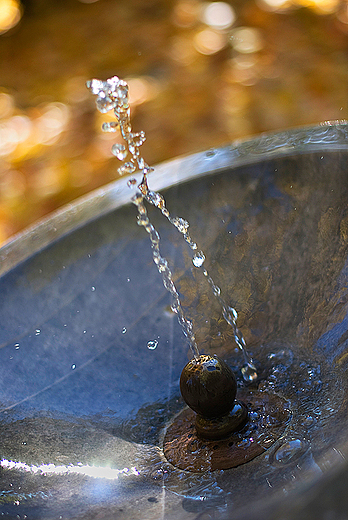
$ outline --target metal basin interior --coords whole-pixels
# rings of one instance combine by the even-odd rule
[[[64,209],[26,232],[1,249],[0,306],[1,384],[0,388],[1,478],[0,511],[7,518],[189,519],[258,518],[324,518],[323,511],[339,513],[347,504],[337,482],[345,482],[347,445],[348,271],[347,257],[348,237],[348,127],[343,123],[289,131],[176,160],[158,167],[149,180],[152,189],[162,189],[171,213],[189,220],[191,233],[206,256],[205,266],[221,289],[223,297],[239,311],[239,325],[260,371],[259,389],[283,395],[290,403],[292,418],[283,436],[267,451],[249,463],[230,470],[198,474],[180,471],[166,462],[161,449],[164,427],[184,405],[177,386],[181,371],[190,356],[180,327],[170,308],[170,298],[153,263],[147,233],[136,224],[136,207],[129,203],[131,192],[123,179]],[[171,265],[187,314],[193,321],[202,352],[219,354],[237,371],[242,360],[218,306],[199,271],[194,269],[185,242],[155,208],[149,208],[150,219],[161,235],[161,249]]]

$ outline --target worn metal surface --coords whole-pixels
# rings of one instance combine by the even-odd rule
[[[221,470],[233,468],[250,461],[268,449],[284,431],[290,419],[291,414],[288,409],[289,403],[275,394],[270,394],[241,389],[238,395],[239,401],[248,405],[249,419],[244,427],[221,439],[208,440],[199,437],[195,429],[195,413],[189,409],[185,409],[173,422],[169,427],[164,438],[163,450],[166,457],[173,465],[187,471],[198,472]]]

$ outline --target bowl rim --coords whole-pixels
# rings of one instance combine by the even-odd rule
[[[319,151],[348,149],[348,120],[328,121],[314,126],[297,127],[277,132],[263,133],[257,136],[235,141],[225,146],[174,158],[157,165],[149,177],[150,190],[157,191],[224,170],[252,164],[258,161],[272,158]],[[131,202],[132,191],[127,184],[127,177],[116,180],[68,203],[11,237],[0,249],[0,277],[19,264],[65,235],[95,219]],[[140,183],[142,174],[137,172],[133,177]]]

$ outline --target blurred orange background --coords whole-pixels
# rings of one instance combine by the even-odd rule
[[[96,112],[94,99],[85,86],[86,80],[96,77],[103,79],[116,75],[129,81],[133,131],[145,130],[147,138],[142,150],[145,160],[152,165],[178,155],[187,154],[223,145],[237,139],[267,131],[348,118],[348,4],[346,0],[229,0],[221,3],[191,0],[0,0],[0,245],[31,223],[73,199],[117,178],[118,161],[110,152],[116,135],[101,132],[101,122],[110,119]]]

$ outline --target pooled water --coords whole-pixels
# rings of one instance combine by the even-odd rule
[[[288,464],[301,456],[305,448],[305,441],[298,439],[293,439],[289,440],[280,446],[275,453],[274,458],[275,461],[282,464]]]
[[[288,401],[291,412],[291,419],[281,437],[274,442],[271,433],[273,424],[263,407],[250,411],[250,422],[239,434],[235,445],[240,449],[247,449],[258,441],[268,450],[253,460],[252,478],[249,464],[239,466],[230,470],[218,470],[213,472],[193,473],[182,471],[165,462],[160,450],[146,446],[142,455],[138,454],[136,466],[140,474],[166,491],[166,503],[169,509],[172,495],[181,500],[183,508],[189,512],[205,512],[217,515],[226,509],[230,512],[246,505],[245,497],[250,496],[255,503],[267,494],[277,493],[284,497],[294,488],[299,487],[322,474],[322,466],[321,459],[329,445],[323,445],[322,438],[329,439],[332,435],[332,426],[337,418],[344,412],[341,408],[346,390],[339,374],[322,358],[314,360],[305,358],[301,349],[294,346],[264,344],[255,349],[263,367],[262,381],[258,388],[265,392],[270,387]],[[312,384],[314,374],[319,374],[319,367],[323,383],[319,392]],[[331,406],[326,406],[330,397]],[[243,388],[243,380],[238,385]],[[298,394],[298,389],[302,389],[301,395]]]

